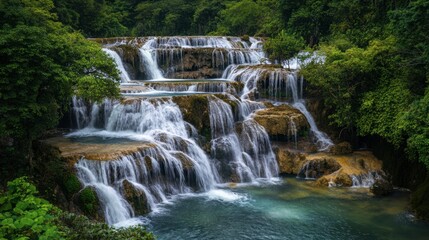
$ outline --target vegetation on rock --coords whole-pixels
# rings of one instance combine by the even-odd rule
[[[29,182],[27,178],[22,177],[8,183],[7,190],[0,197],[0,238],[3,239],[154,239],[153,235],[146,232],[144,228],[139,226],[125,229],[114,229],[103,223],[94,222],[83,216],[80,216],[62,211],[45,200],[36,196],[38,193],[35,186]]]

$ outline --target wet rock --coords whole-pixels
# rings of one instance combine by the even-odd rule
[[[393,187],[391,183],[385,179],[384,178],[380,178],[379,180],[378,178],[370,188],[370,191],[376,196],[385,196],[391,194],[393,190]]]
[[[322,152],[316,153],[301,152],[296,150],[292,150],[285,147],[276,146],[274,149],[281,173],[292,174],[296,174],[302,178],[310,178],[317,179],[316,184],[320,186],[341,186],[346,187],[353,186],[354,182],[358,185],[366,187],[370,187],[375,180],[380,179],[386,179],[385,175],[382,170],[382,163],[371,152],[365,151],[356,151],[346,155],[335,155],[331,153]]]
[[[298,110],[288,105],[282,105],[260,110],[255,112],[254,117],[253,115],[254,120],[264,127],[271,138],[278,138],[287,139],[292,138],[292,136],[296,134],[299,135],[308,130],[308,124],[304,115]]]
[[[298,177],[305,178],[312,178],[316,179],[321,177],[322,176],[330,174],[340,169],[341,165],[334,159],[330,158],[323,158],[321,159],[314,159],[310,161],[306,161],[301,168],[298,174]]]
[[[297,174],[299,171],[302,165],[305,160],[305,155],[304,153],[288,151],[287,149],[276,147],[278,148],[274,148],[274,153],[275,151],[277,162],[278,160],[279,169],[281,174]]]
[[[188,122],[194,126],[197,130],[200,135],[204,137],[206,141],[209,141],[211,138],[209,107],[209,102],[206,95],[193,95],[191,96],[187,96],[173,97],[173,101],[180,107],[184,120]]]
[[[341,142],[331,147],[330,152],[335,155],[340,155],[349,154],[353,152],[352,148],[350,143],[346,142]]]
[[[124,196],[126,200],[130,203],[134,210],[136,215],[142,215],[147,213],[151,211],[147,203],[147,199],[145,193],[141,190],[136,188],[133,184],[126,180],[123,181]]]
[[[353,185],[353,182],[351,177],[347,174],[340,170],[338,171],[330,174],[317,179],[316,184],[320,186],[339,187],[349,187]]]
[[[104,161],[115,160],[125,155],[131,155],[138,152],[142,150],[142,149],[155,147],[153,144],[145,142],[137,142],[115,143],[110,144],[104,143],[92,143],[78,142],[70,140],[70,138],[58,137],[48,139],[41,141],[54,147],[58,148],[63,159],[67,160],[71,166],[83,157],[89,160],[93,160]]]

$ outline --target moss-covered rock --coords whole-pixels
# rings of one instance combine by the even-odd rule
[[[63,184],[65,192],[66,195],[68,199],[72,199],[73,196],[79,192],[82,188],[81,184],[76,175],[72,174],[68,174],[67,176],[64,176]]]
[[[347,174],[342,171],[343,170],[339,170],[329,175],[321,177],[322,178],[317,179],[316,184],[319,186],[330,186],[349,187],[353,185],[353,183],[352,178]]]
[[[122,184],[123,184],[124,194],[125,199],[130,203],[133,208],[136,215],[142,215],[147,213],[151,210],[147,202],[147,198],[144,192],[144,191],[141,190],[135,187],[133,184],[126,180],[124,180]]]
[[[93,219],[102,220],[104,219],[102,212],[100,208],[99,201],[97,194],[94,188],[92,187],[86,187],[80,191],[76,194],[74,198],[74,202],[85,215]]]
[[[416,213],[417,217],[421,219],[429,220],[429,177],[427,177],[425,181],[420,185],[418,187],[411,195],[411,205]]]
[[[317,158],[319,159],[315,159],[308,161],[306,161],[302,166],[299,172],[298,171],[298,176],[302,178],[312,178],[316,179],[326,175],[328,175],[334,172],[335,172],[341,168],[341,166],[335,159],[331,158]]]

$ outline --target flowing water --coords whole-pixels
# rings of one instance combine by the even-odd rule
[[[319,130],[312,116],[305,106],[305,101],[303,98],[303,79],[298,77],[296,73],[292,73],[283,69],[259,68],[252,66],[234,65],[230,65],[225,71],[222,77],[231,80],[240,81],[244,84],[244,88],[241,97],[244,100],[248,100],[252,94],[257,94],[259,90],[258,85],[259,81],[267,80],[265,84],[268,98],[277,102],[281,101],[281,97],[285,98],[289,104],[300,111],[306,118],[310,126],[311,131],[313,135],[315,144],[318,146],[319,151],[327,151],[333,144],[329,137],[323,132]]]
[[[328,136],[319,130],[303,99],[303,79],[284,69],[257,65],[264,56],[261,39],[251,38],[247,41],[232,37],[149,37],[136,39],[130,42],[123,40],[105,46],[104,51],[115,60],[122,77],[122,94],[128,99],[122,102],[105,99],[102,103],[88,103],[74,96],[72,103],[74,131],[67,136],[74,142],[89,144],[123,144],[139,142],[141,146],[138,151],[130,152],[106,161],[96,161],[83,158],[76,163],[77,174],[82,184],[95,190],[99,199],[107,223],[118,227],[145,223],[159,239],[346,239],[392,239],[405,237],[400,231],[413,231],[418,237],[425,225],[415,223],[405,209],[407,194],[399,192],[385,200],[373,198],[356,188],[346,189],[336,188],[322,189],[309,187],[307,182],[290,178],[283,181],[278,178],[279,170],[267,131],[252,118],[254,112],[265,107],[258,99],[264,99],[276,103],[286,103],[301,111],[308,121],[314,141],[322,152],[333,144]],[[184,114],[171,96],[186,96],[200,93],[207,100],[210,130],[210,138],[203,144],[196,128],[184,120]],[[169,76],[190,67],[183,64],[185,53],[190,50],[209,53],[211,67],[217,78],[207,79],[168,79]],[[115,51],[107,48],[114,46],[138,43],[139,71],[144,72],[145,79],[130,80],[126,70],[130,68]],[[141,209],[137,208],[128,195],[131,189],[144,197],[144,212],[151,212],[143,217]],[[354,185],[368,187],[378,177],[368,172],[368,176],[353,176]],[[290,120],[289,136],[297,142],[297,130],[294,122]],[[234,84],[243,83],[243,90],[239,93]],[[192,68],[200,68],[198,60]]]
[[[115,51],[105,48],[103,48],[103,51],[108,54],[111,58],[113,58],[116,64],[118,69],[120,72],[121,82],[125,83],[130,81],[130,78],[128,74],[123,65],[122,61],[120,57]]]
[[[204,194],[191,196],[183,196],[176,199],[174,205],[166,205],[163,213],[148,216],[148,229],[154,232],[158,239],[287,239],[390,239],[427,239],[429,232],[429,225],[416,221],[407,210],[408,192],[395,191],[393,195],[385,198],[375,198],[358,189],[336,188],[319,188],[311,187],[310,182],[298,180],[294,178],[287,178],[281,183],[276,185],[260,186],[247,186],[235,188],[228,188]]]

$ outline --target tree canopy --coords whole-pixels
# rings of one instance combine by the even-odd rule
[[[58,22],[55,14],[51,12],[54,6],[52,0],[33,1],[3,0],[0,7],[0,83],[1,87],[0,92],[0,137],[2,161],[6,161],[2,165],[7,167],[10,160],[16,162],[15,167],[28,163],[22,159],[31,159],[31,141],[39,136],[48,129],[56,126],[62,113],[67,109],[72,95],[79,95],[85,98],[97,101],[106,96],[115,97],[119,96],[118,85],[119,76],[113,61],[101,49],[97,44],[86,40],[83,36]]]

